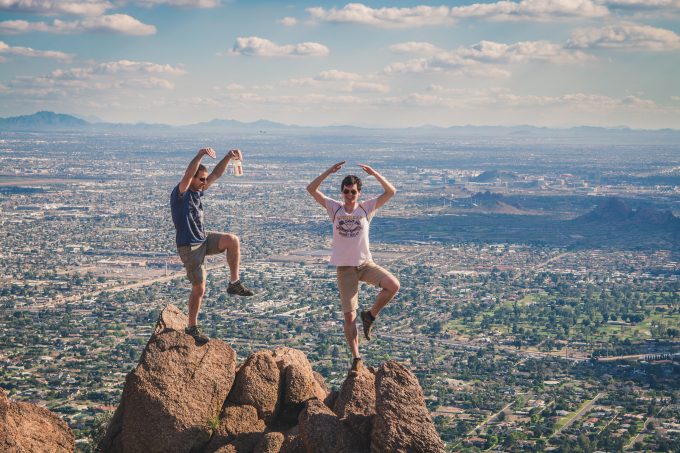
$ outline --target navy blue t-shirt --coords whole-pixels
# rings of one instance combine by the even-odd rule
[[[176,230],[176,240],[177,246],[184,246],[203,243],[206,239],[203,220],[203,209],[201,199],[203,192],[196,192],[189,189],[181,195],[179,192],[179,183],[172,191],[170,200],[172,217]]]

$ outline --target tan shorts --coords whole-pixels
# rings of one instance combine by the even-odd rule
[[[358,307],[358,289],[360,281],[379,287],[381,279],[386,276],[393,276],[390,272],[379,266],[372,261],[369,261],[357,267],[353,266],[337,266],[336,270],[337,274],[337,281],[343,313],[355,311]]]
[[[213,255],[221,253],[227,249],[220,249],[219,246],[220,233],[208,232],[207,238],[203,243],[187,246],[178,246],[178,252],[186,270],[187,277],[192,284],[200,283],[205,281],[207,276],[207,272],[204,261],[206,255]]]

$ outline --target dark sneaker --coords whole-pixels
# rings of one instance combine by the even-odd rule
[[[366,311],[361,311],[360,316],[363,328],[364,335],[367,340],[371,340],[371,332],[375,319],[368,310]]]
[[[199,326],[191,326],[193,327],[189,327],[185,328],[185,333],[193,337],[197,343],[201,345],[206,343],[209,341],[209,337],[201,333],[198,327]]]
[[[353,359],[352,365],[350,369],[350,374],[355,375],[357,374],[364,369],[363,361],[362,358],[358,357]]]
[[[228,294],[248,297],[254,295],[253,291],[241,283],[241,279],[234,283],[229,283],[227,290]]]

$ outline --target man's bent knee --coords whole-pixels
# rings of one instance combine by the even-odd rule
[[[225,250],[230,249],[234,247],[238,247],[239,243],[239,238],[235,235],[230,233],[226,233],[221,235],[220,239],[219,244],[221,250]]]
[[[399,280],[393,277],[386,277],[380,282],[380,286],[384,289],[393,294],[395,294],[399,291],[400,287],[400,283]]]

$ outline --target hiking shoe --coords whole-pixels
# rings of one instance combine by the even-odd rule
[[[193,326],[185,328],[185,333],[193,337],[198,344],[201,345],[206,343],[209,341],[209,337],[201,333],[198,327],[199,326]]]
[[[363,328],[363,331],[366,339],[370,341],[371,339],[371,332],[375,319],[368,310],[366,311],[361,311],[360,316]]]
[[[363,361],[361,357],[359,357],[353,359],[352,365],[350,369],[350,374],[352,375],[356,375],[361,371],[364,369]]]
[[[240,279],[233,283],[229,283],[227,291],[228,294],[248,297],[254,295],[254,292],[243,284]]]

